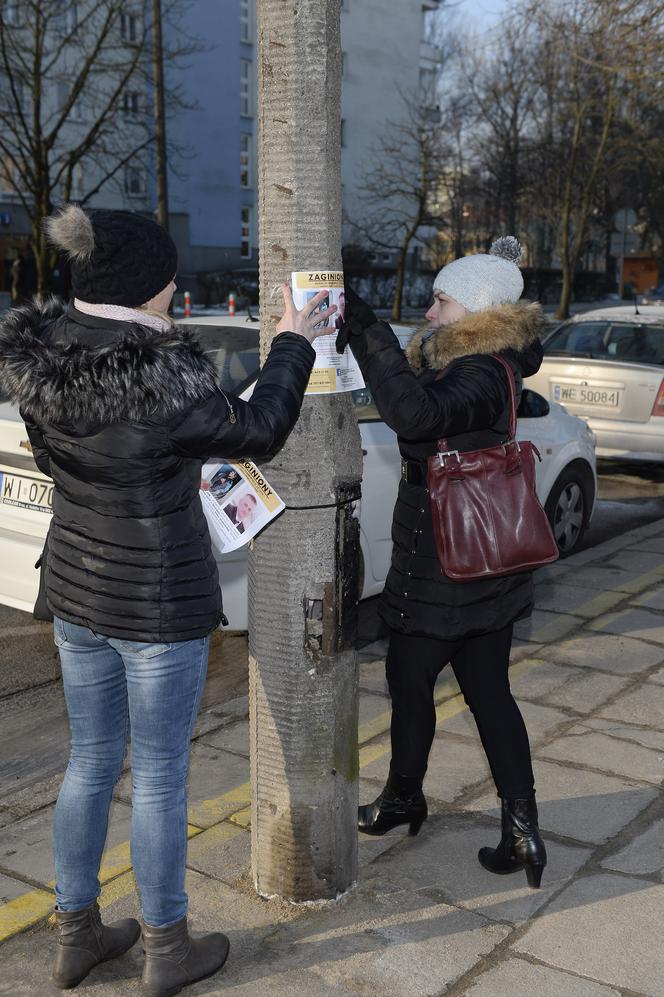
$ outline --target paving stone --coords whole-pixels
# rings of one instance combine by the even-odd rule
[[[519,958],[509,958],[484,974],[465,993],[464,997],[502,997],[509,994],[509,997],[531,997],[535,994],[539,997],[620,997],[618,990],[556,970],[550,967],[531,963]]]
[[[434,740],[429,759],[429,765],[424,784],[424,793],[438,800],[450,802],[456,800],[470,787],[481,783],[491,776],[487,761],[479,740],[464,742],[437,732]],[[362,774],[369,775],[366,769]]]
[[[660,586],[652,590],[650,590],[631,600],[632,604],[641,607],[657,611],[664,610],[664,586]]]
[[[664,992],[664,962],[660,945],[654,942],[653,925],[661,925],[664,915],[664,891],[660,886],[622,876],[601,874],[576,880],[556,898],[546,912],[530,925],[523,936],[515,942],[514,948],[558,968],[583,975],[611,986],[624,988],[654,997],[660,997]]]
[[[596,672],[577,672],[570,681],[551,691],[545,698],[548,704],[563,707],[585,715],[591,713],[608,700],[624,689],[628,682],[628,678]]]
[[[591,618],[607,612],[617,604],[625,599],[624,593],[616,592],[604,592],[600,593],[594,588],[583,588],[564,580],[558,583],[547,582],[535,585],[535,604],[538,610],[546,610],[558,613],[564,613]]]
[[[359,716],[360,740],[365,740],[362,736],[362,729],[365,725],[370,724],[373,731],[377,719],[383,718],[382,729],[389,729],[389,716],[391,709],[390,703],[384,696],[361,692],[359,700]]]
[[[660,730],[664,730],[664,686],[648,682],[634,690],[619,697],[616,701],[601,708],[599,712],[600,716],[650,727]]]
[[[575,637],[552,645],[541,652],[542,657],[578,667],[593,668],[618,674],[630,675],[644,671],[661,662],[664,658],[662,650],[632,637],[603,634],[586,630]]]
[[[201,738],[201,743],[211,745],[216,748],[249,757],[249,721],[239,721],[234,723],[226,724]]]
[[[385,659],[383,658],[373,661],[368,661],[360,663],[359,678],[359,683],[360,689],[380,694],[385,696],[389,696],[389,692],[385,675]]]
[[[315,950],[309,957],[319,975],[331,985],[337,980],[355,987],[357,992],[377,993],[385,997],[410,997],[414,994],[439,994],[493,950],[508,934],[509,929],[503,925],[491,924],[470,912],[420,898],[421,908],[403,910],[398,898],[392,895],[392,914],[358,923],[344,936],[330,931],[329,938],[319,936],[311,947]]]
[[[639,551],[649,551],[664,554],[664,536],[655,536],[648,538],[641,538],[638,543],[637,547],[628,549],[635,549]]]
[[[571,729],[563,736],[538,750],[538,756],[576,763],[605,771],[620,776],[660,784],[664,778],[664,753],[651,750],[636,744],[630,744],[594,730],[582,723]]]
[[[534,659],[538,657],[542,645],[526,640],[520,640],[516,635],[513,639],[510,657],[510,663],[513,664],[520,661],[525,658]]]
[[[543,610],[536,609],[530,618],[516,624],[515,633],[520,639],[538,643],[546,643],[562,639],[566,635],[580,626],[582,622],[580,618],[560,613],[554,613]]]
[[[560,688],[581,674],[578,669],[534,657],[531,661],[535,665],[524,674],[520,674],[511,662],[510,685],[517,700],[539,700],[555,689]]]
[[[664,818],[661,818],[627,844],[619,851],[609,856],[602,861],[602,866],[614,870],[639,875],[657,875],[664,882]]]
[[[249,773],[249,763],[246,758],[220,750],[210,745],[199,741],[192,744],[188,790],[189,820],[197,826],[205,828],[210,827],[250,804]],[[131,799],[131,775],[127,772],[120,781],[116,793],[117,797],[128,803]]]
[[[575,585],[584,588],[596,589],[602,591],[614,591],[632,593],[640,590],[640,583],[643,582],[643,589],[652,583],[648,578],[642,578],[646,573],[639,570],[628,570],[619,566],[609,567],[595,563],[574,571],[573,581]]]
[[[569,723],[570,717],[556,708],[550,707],[519,700],[519,704],[531,741],[535,742],[550,734],[557,727],[563,723]],[[474,717],[466,710],[453,718],[445,721],[442,726],[445,732],[463,735],[477,739],[478,735]],[[536,675],[536,668],[530,674]]]
[[[624,741],[638,744],[651,749],[660,753],[664,753],[664,732],[645,728],[641,726],[627,724],[594,717],[583,720],[583,726],[589,729],[600,731],[619,741]]]
[[[609,840],[631,821],[659,795],[655,788],[636,787],[620,778],[535,759],[534,765],[540,828],[580,841],[600,844]],[[488,793],[467,804],[467,809],[485,812],[498,819],[500,813],[494,793]]]
[[[223,822],[195,836],[189,841],[187,857],[187,867],[233,886],[242,876],[246,876],[251,865],[251,836],[249,832],[227,822]]]
[[[49,885],[55,877],[52,849],[52,809],[50,808],[0,830],[0,865],[6,870],[45,886]],[[129,808],[120,803],[114,803],[111,808],[111,813],[106,848],[106,852],[130,839],[131,812]]]
[[[642,550],[639,546],[639,549],[624,549],[614,555],[608,563],[608,566],[639,573],[648,573],[664,567],[664,557],[658,552]]]
[[[33,888],[25,883],[0,873],[0,906],[5,903],[22,895]]]
[[[663,667],[649,677],[649,681],[659,684],[664,685],[664,667]]]
[[[562,845],[554,841],[547,841],[548,861],[540,891],[528,888],[525,871],[508,876],[497,876],[484,869],[477,860],[477,852],[482,846],[497,846],[500,836],[499,825],[482,817],[448,812],[429,818],[416,838],[403,837],[388,854],[379,859],[364,873],[363,884],[377,894],[394,890],[418,891],[433,899],[457,904],[497,921],[519,923],[529,919],[584,865],[591,853],[588,848]]]
[[[590,629],[643,639],[655,643],[664,644],[664,622],[661,615],[642,609],[628,609],[605,617],[601,617],[589,624]]]

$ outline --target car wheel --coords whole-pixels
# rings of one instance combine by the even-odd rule
[[[588,481],[587,473],[580,465],[571,465],[563,471],[553,486],[545,505],[545,510],[554,534],[561,558],[569,556],[578,549],[582,541],[588,525],[592,503],[591,488]]]

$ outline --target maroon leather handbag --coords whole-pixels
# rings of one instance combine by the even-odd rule
[[[542,460],[533,442],[516,440],[516,387],[513,369],[501,356],[493,355],[507,371],[510,393],[510,414],[509,437],[505,444],[481,450],[462,452],[450,449],[445,439],[438,441],[438,453],[429,457],[427,478],[432,508],[435,543],[442,571],[448,578],[461,582],[513,574],[555,562],[559,555],[556,542],[546,515],[536,494],[535,458]]]

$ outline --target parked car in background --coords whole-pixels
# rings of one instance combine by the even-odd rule
[[[585,419],[596,435],[598,457],[637,461],[660,462],[664,460],[664,306],[652,306],[638,310],[633,305],[584,312],[560,326],[544,341],[545,358],[539,372],[528,380],[528,385],[552,402],[561,403],[572,413]]]
[[[519,438],[533,440],[543,456],[537,472],[537,491],[551,522],[563,556],[577,550],[593,513],[596,493],[594,438],[585,423],[535,392],[526,389],[523,394],[519,411]],[[50,517],[53,485],[37,469],[31,456],[26,432],[16,409],[7,403],[0,405],[0,603],[30,611],[36,596],[38,579],[34,565],[41,552]],[[395,434],[383,423],[367,388],[353,393],[364,453],[364,468],[360,514],[362,598],[382,592],[391,557],[391,520],[400,474],[400,458]],[[249,398],[259,369],[259,334],[257,324],[226,316],[197,316],[183,321],[194,328],[205,350],[215,359],[222,388]],[[225,612],[233,629],[247,629],[247,548],[218,556]],[[404,346],[412,334],[412,327],[394,328]]]

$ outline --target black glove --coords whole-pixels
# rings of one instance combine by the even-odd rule
[[[350,335],[359,335],[366,329],[375,324],[378,320],[372,309],[352,288],[346,285],[345,290],[345,309],[343,323],[340,327],[336,342],[336,349],[339,354],[343,353],[348,343]]]

